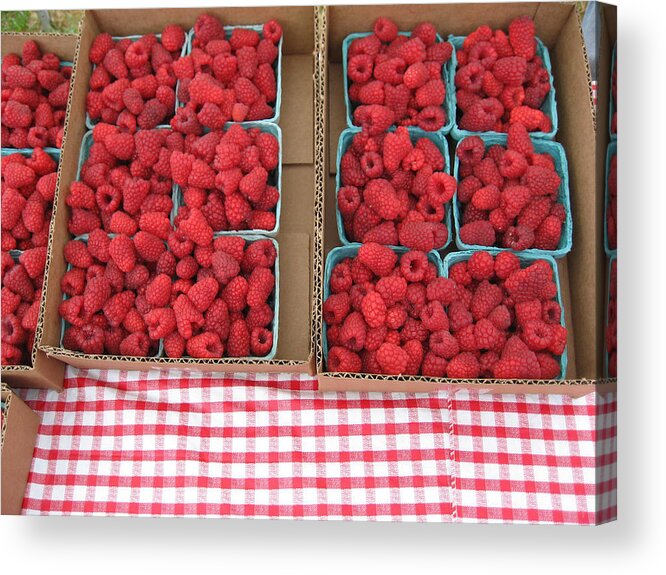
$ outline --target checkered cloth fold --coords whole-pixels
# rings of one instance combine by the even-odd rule
[[[268,375],[235,374],[226,376],[173,371],[130,372],[67,369],[64,393],[28,390],[20,392],[42,421],[24,502],[25,514],[186,516],[468,522],[534,522],[593,524],[615,517],[615,397],[592,395],[576,400],[560,396],[497,396],[466,392],[425,394],[317,393],[314,378],[290,374]]]

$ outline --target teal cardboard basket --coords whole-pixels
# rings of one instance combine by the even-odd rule
[[[11,153],[20,153],[26,155],[25,153],[31,154],[34,148],[22,148],[2,147],[2,156],[7,155]],[[43,150],[53,157],[57,154],[57,160],[59,161],[61,149],[53,147],[44,147]],[[60,68],[68,67],[72,68],[74,63],[67,61],[61,61]],[[70,83],[70,92],[72,87]]]
[[[330,251],[326,258],[324,276],[324,302],[330,296],[330,281],[333,269],[338,263],[346,258],[356,256],[361,245],[356,243],[334,248]],[[444,276],[443,264],[439,253],[433,250],[427,254],[428,260],[436,265],[438,271],[438,276]],[[324,358],[328,359],[328,349],[327,328],[326,323],[322,321],[322,335]],[[404,247],[393,247],[389,247],[400,256],[410,250]]]
[[[259,120],[253,123],[269,123],[278,124],[280,117],[282,91],[282,57],[284,34],[278,44],[278,55],[273,65],[276,75],[276,100],[274,104],[274,113],[272,117],[267,119]],[[247,25],[224,26],[224,30],[226,39],[230,39],[232,31],[236,28],[255,30],[263,37],[263,24]],[[182,55],[187,55],[191,54],[192,48],[192,42],[194,38],[194,30],[193,28],[188,32],[186,41],[187,51]],[[238,123],[245,125],[251,122],[229,122],[226,124]],[[185,105],[177,102],[177,107]]]
[[[617,44],[615,44],[613,48],[612,56],[611,69],[609,97],[609,112],[608,123],[609,133],[611,140],[615,141],[617,138],[617,132],[612,132],[612,119],[614,114],[616,110],[616,105],[612,95],[612,75],[616,65],[617,49]]]
[[[279,245],[275,239],[262,236],[252,235],[243,235],[242,237],[249,243],[256,241],[269,239],[275,246],[277,255],[274,266],[275,288],[268,301],[269,305],[274,309],[274,316],[271,325],[271,329],[273,333],[273,345],[268,355],[261,357],[252,356],[234,359],[273,359],[276,353],[277,347],[279,312]],[[64,334],[69,324],[61,317],[61,326],[60,347],[64,348],[63,343]],[[160,338],[157,353],[150,357],[157,358],[164,357],[163,341]],[[73,238],[87,243],[88,239],[88,235],[87,234]],[[63,300],[70,299],[67,295],[63,293]],[[67,265],[67,272],[72,268],[71,264]],[[112,237],[116,234],[108,234]],[[215,238],[221,234],[215,234]],[[18,260],[18,254],[14,259]]]
[[[607,148],[605,167],[604,194],[604,247],[607,257],[614,257],[617,252],[617,245],[614,249],[610,247],[608,235],[607,215],[610,199],[608,185],[608,177],[610,168],[611,158],[617,154],[617,141],[613,140],[609,144]]]
[[[573,239],[573,222],[571,210],[568,165],[564,148],[560,143],[531,137],[536,153],[547,153],[554,159],[556,170],[561,179],[557,200],[565,206],[566,216],[559,245],[556,250],[543,250],[531,248],[517,253],[530,254],[540,257],[545,255],[560,258],[572,250]],[[486,246],[479,246],[467,244],[460,239],[460,227],[462,227],[462,217],[456,191],[453,201],[453,207],[456,241],[458,248],[462,250],[468,250],[487,249]],[[496,144],[507,146],[507,134],[479,134],[487,148]],[[454,176],[459,182],[459,160],[456,153],[454,163]],[[508,248],[493,246],[494,249],[507,250]]]
[[[92,120],[86,110],[85,124],[88,129],[92,129],[101,120]],[[113,40],[116,41],[122,40],[128,38],[133,42],[141,38],[143,35],[130,35],[128,36],[113,36]],[[177,93],[178,95],[178,81],[175,88],[176,94],[176,103],[173,110],[171,112],[165,119],[166,122],[173,117],[178,106]],[[186,55],[188,48],[188,35],[186,31],[186,37],[181,52],[180,56]],[[154,35],[161,41],[161,32]],[[93,65],[93,71],[97,65]]]
[[[76,180],[79,181],[82,168],[88,157],[90,149],[93,143],[93,130],[88,130],[83,136],[79,154],[79,158],[78,162]],[[172,225],[177,212],[178,186],[172,183],[172,191],[171,195],[172,201],[172,209],[170,215],[170,220]],[[153,129],[161,129],[170,130],[170,126],[164,125],[160,125]]]
[[[274,265],[273,272],[275,279],[275,284],[274,289],[267,302],[273,310],[274,314],[270,327],[273,335],[273,344],[271,349],[266,356],[250,356],[239,358],[230,358],[239,360],[247,359],[254,360],[269,360],[275,357],[278,343],[279,307],[280,279],[279,252],[279,244],[274,238],[253,234],[234,234],[244,238],[248,244],[254,243],[255,241],[268,240],[273,244],[276,250],[276,259]],[[229,234],[215,233],[214,238]]]
[[[338,192],[342,186],[340,168],[342,157],[351,143],[352,139],[356,134],[361,132],[361,128],[356,127],[344,129],[341,134],[338,143],[337,153],[336,186],[336,223],[340,240],[343,245],[349,245],[357,243],[349,240],[346,235],[344,228],[342,216],[338,208],[337,201],[337,196]],[[427,132],[417,128],[409,127],[408,129],[412,143],[414,143],[419,139],[424,137],[432,141],[437,147],[442,154],[445,162],[445,172],[450,175],[450,161],[448,144],[444,135],[442,132]],[[451,203],[445,206],[445,224],[448,230],[448,235],[447,242],[438,250],[443,250],[451,243],[453,233],[451,219]],[[388,246],[392,248],[398,248],[404,246]],[[395,131],[395,127],[388,130],[391,132]]]
[[[604,377],[609,377],[609,353],[607,344],[606,331],[608,324],[609,316],[608,312],[610,303],[610,289],[612,265],[617,259],[616,254],[612,254],[607,261],[608,261],[608,271],[606,291],[606,306],[604,316],[604,327],[606,328],[604,331]]]
[[[552,126],[551,131],[547,132],[536,131],[529,134],[534,138],[539,138],[553,140],[558,130],[558,116],[556,102],[556,94],[552,72],[552,67],[548,49],[538,37],[537,40],[537,55],[542,59],[544,66],[548,73],[551,87],[541,107],[541,111],[545,114],[550,117]],[[494,131],[482,132],[473,132],[462,129],[458,127],[456,90],[455,83],[455,77],[457,65],[456,51],[462,48],[466,36],[449,36],[449,40],[454,47],[454,53],[452,57],[453,64],[450,69],[450,79],[449,83],[453,94],[454,104],[454,117],[455,121],[451,133],[452,137],[457,140],[460,140],[467,136],[474,135],[500,135],[500,133]]]
[[[521,263],[521,269],[527,266],[538,260],[544,260],[548,262],[553,271],[553,275],[557,288],[557,293],[556,300],[562,311],[560,322],[561,326],[566,328],[564,316],[565,315],[559,276],[557,264],[554,258],[548,255],[538,255],[522,253],[516,253]],[[443,261],[443,273],[444,277],[449,277],[449,269],[455,264],[469,259],[476,250],[467,250],[469,251],[453,252],[447,255]],[[560,358],[560,363],[561,367],[560,376],[556,379],[565,379],[568,360],[568,349],[566,348]],[[495,257],[501,250],[490,248],[485,249]]]
[[[275,207],[276,220],[275,227],[271,230],[261,230],[257,229],[241,230],[232,230],[216,232],[221,235],[237,235],[252,234],[271,237],[276,237],[280,228],[280,224],[282,197],[282,189],[281,185],[282,177],[282,151],[283,149],[281,128],[276,124],[270,123],[263,121],[256,122],[247,122],[239,123],[244,129],[257,128],[263,132],[271,133],[278,140],[279,148],[279,161],[276,169],[269,173],[268,184],[276,187],[279,192],[279,197],[278,202]],[[178,208],[185,205],[181,188],[174,183],[174,218]]]
[[[61,348],[66,349],[63,344],[65,332],[70,325],[62,316],[60,320],[61,324],[60,345]],[[158,348],[155,354],[148,357],[156,358],[163,357],[163,342],[161,338],[158,342]],[[87,244],[88,238],[88,233],[83,235],[74,237],[72,240],[79,240]],[[63,294],[63,301],[68,300],[69,296],[67,294]],[[66,271],[70,271],[72,269],[72,265],[68,263]],[[117,234],[109,234],[109,236],[113,237]],[[117,357],[115,356],[109,356],[112,357]]]
[[[442,76],[446,89],[446,95],[443,107],[447,115],[447,122],[438,132],[445,135],[450,133],[454,125],[455,119],[455,97],[454,88],[451,84],[452,72],[455,73],[453,54],[451,59],[442,66]],[[344,39],[342,47],[344,86],[344,92],[346,111],[346,120],[349,128],[359,128],[353,122],[353,113],[358,104],[354,104],[350,101],[349,94],[349,80],[347,75],[348,53],[349,47],[353,40],[371,35],[373,32],[351,33]],[[442,42],[445,40],[437,33],[437,43]],[[410,36],[411,32],[398,32],[403,36]]]

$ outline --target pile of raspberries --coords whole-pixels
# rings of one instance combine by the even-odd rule
[[[90,79],[86,103],[87,113],[93,122],[101,121],[119,126],[132,133],[139,129],[148,130],[166,122],[173,117],[175,108],[177,78],[174,71],[174,64],[180,56],[186,37],[184,30],[179,25],[167,25],[162,32],[159,39],[155,34],[147,34],[136,40],[125,38],[115,41],[109,33],[101,33],[95,38],[90,48],[89,59],[94,66]]]
[[[354,124],[370,130],[371,135],[381,133],[391,126],[417,126],[423,130],[434,131],[442,129],[447,122],[447,114],[444,105],[446,98],[446,86],[443,76],[443,65],[451,59],[453,48],[449,42],[438,42],[435,26],[429,22],[419,23],[408,36],[399,34],[397,25],[389,18],[381,17],[376,20],[373,33],[353,40],[349,45],[346,74],[349,80],[349,99],[355,108],[353,114]]]
[[[264,356],[269,353],[273,344],[272,322],[274,313],[270,301],[275,285],[273,271],[277,254],[273,240],[264,239],[250,242],[239,236],[202,237],[194,221],[191,226],[183,226],[183,237],[166,245],[157,235],[141,230],[131,238],[125,234],[108,234],[99,228],[89,234],[87,241],[72,239],[64,247],[64,257],[70,267],[61,280],[61,289],[66,296],[59,309],[61,317],[69,324],[64,334],[63,347],[85,353],[145,357],[158,355],[160,339],[166,357],[210,358]]]
[[[1,203],[2,251],[15,250],[27,250],[37,247],[46,247],[48,243],[49,230],[57,179],[57,162],[41,148],[35,148],[29,157],[19,153],[11,154],[2,158],[1,182],[2,180]]]
[[[329,371],[458,378],[547,379],[560,377],[560,357],[566,346],[567,331],[560,323],[562,311],[556,300],[557,290],[550,264],[542,259],[522,268],[518,257],[510,252],[501,252],[496,257],[485,251],[474,252],[467,261],[454,264],[450,269],[449,278],[438,277],[437,269],[424,252],[410,251],[400,256],[388,247],[373,243],[361,245],[355,258],[345,258],[333,268],[330,283],[330,295],[324,303],[323,311],[329,348],[327,360]]]
[[[545,114],[540,109],[551,88],[549,75],[540,57],[536,54],[537,48],[534,22],[528,15],[514,19],[509,26],[508,35],[501,29],[493,30],[487,25],[481,26],[466,37],[461,48],[456,50],[457,70],[455,75],[456,103],[460,113],[457,125],[462,129],[474,132],[506,132],[510,125],[520,123],[529,131],[549,132],[552,128],[551,119]]]
[[[69,232],[75,236],[87,234],[97,229],[130,236],[140,229],[151,233],[164,240],[168,239],[171,228],[169,215],[173,207],[171,169],[170,159],[174,149],[182,149],[185,140],[182,135],[166,129],[140,130],[133,134],[110,124],[98,123],[92,131],[92,141],[87,158],[81,167],[80,180],[72,182],[65,201],[71,209],[68,224]]]
[[[57,162],[41,148],[35,148],[30,157],[17,153],[2,157],[2,201],[1,210],[2,242],[2,287],[0,299],[2,320],[1,331],[1,365],[30,365],[35,333],[38,321],[51,218],[57,178]],[[12,258],[11,250],[17,250]]]
[[[2,120],[1,137],[2,147],[25,148],[61,147],[72,70],[71,66],[62,66],[59,57],[52,53],[43,54],[34,40],[28,40],[23,44],[22,55],[8,54],[2,58],[1,84],[2,88]]]
[[[507,146],[493,145],[486,148],[483,140],[478,136],[467,137],[458,144],[456,153],[460,162],[458,179],[457,200],[461,207],[459,237],[465,244],[476,246],[497,246],[518,251],[532,248],[551,251],[558,248],[567,214],[565,206],[557,200],[561,179],[556,170],[553,158],[548,154],[535,152],[533,143],[525,127],[518,123],[508,127]]]
[[[456,179],[444,172],[446,162],[436,144],[426,137],[416,138],[413,144],[408,128],[400,126],[394,131],[372,136],[363,130],[354,135],[348,148],[340,160],[340,173],[342,185],[338,192],[337,203],[343,222],[346,236],[353,242],[374,242],[386,245],[400,245],[424,252],[444,247],[449,237],[449,231],[446,224],[446,214],[456,189]]]
[[[606,218],[608,246],[611,250],[617,249],[617,154],[613,154],[610,159],[609,168],[607,179],[608,196],[606,210]]]
[[[606,330],[606,351],[608,358],[608,377],[617,377],[617,259],[614,258],[611,262],[609,292],[608,312]]]
[[[225,131],[212,131],[200,137],[186,136],[183,151],[173,150],[170,159],[171,174],[174,182],[181,187],[183,205],[178,210],[177,220],[188,217],[189,211],[200,210],[212,231],[233,230],[259,230],[270,231],[276,228],[276,208],[280,195],[277,185],[277,170],[279,163],[279,141],[273,134],[256,128],[245,129],[238,124],[233,124]]]
[[[38,246],[21,252],[16,262],[8,251],[2,250],[2,279],[1,302],[2,311],[1,330],[2,335],[1,350],[1,365],[31,365],[31,358],[36,330],[38,322],[47,250],[47,246]]]
[[[269,119],[274,116],[277,93],[276,71],[282,28],[275,19],[265,23],[261,33],[249,28],[235,27],[227,40],[224,28],[218,19],[208,14],[202,14],[195,22],[191,53],[179,59],[174,65],[175,76],[180,80],[178,88],[178,99],[186,105],[178,109],[170,125],[186,133],[201,134],[202,128],[219,129],[228,121],[240,122]]]

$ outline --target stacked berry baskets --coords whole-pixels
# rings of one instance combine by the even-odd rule
[[[337,226],[342,247],[333,249],[326,259],[323,313],[323,348],[327,372],[435,378],[515,380],[564,379],[567,372],[567,331],[556,258],[564,257],[572,248],[572,224],[566,155],[561,144],[551,141],[557,133],[557,112],[548,50],[535,35],[534,23],[528,16],[514,19],[506,32],[483,25],[467,36],[442,41],[443,31],[424,21],[410,32],[399,32],[395,22],[383,17],[375,21],[373,33],[353,33],[342,43],[348,129],[339,138],[336,176]],[[450,133],[457,142],[452,175],[446,135]],[[458,252],[449,249],[454,232]]]
[[[35,40],[29,39],[22,44],[21,54],[7,54],[2,60],[2,207],[2,369],[20,369],[34,367],[37,349],[35,339],[40,317],[51,220],[56,190],[61,147],[72,72],[72,64],[61,60],[56,54],[43,51]]]
[[[89,49],[93,70],[86,108],[92,129],[83,136],[76,180],[70,185],[65,201],[69,208],[68,230],[73,237],[65,246],[64,255],[68,268],[61,281],[62,348],[93,356],[268,360],[275,357],[278,337],[279,287],[279,246],[274,237],[278,232],[281,202],[281,132],[278,126],[282,29],[275,20],[259,26],[225,27],[217,18],[202,13],[189,33],[176,25],[166,26],[160,33],[120,38],[104,33],[97,36]]]

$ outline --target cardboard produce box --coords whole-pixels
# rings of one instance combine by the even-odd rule
[[[337,141],[341,132],[346,127],[342,59],[342,42],[349,33],[371,31],[376,18],[381,15],[391,17],[401,30],[410,30],[424,19],[434,23],[440,36],[465,36],[482,24],[506,30],[512,19],[527,14],[534,19],[537,35],[550,50],[559,117],[559,128],[555,139],[564,146],[568,158],[573,218],[573,250],[558,265],[568,333],[568,364],[565,380],[457,380],[416,376],[390,376],[359,374],[342,374],[327,372],[321,344],[322,330],[321,307],[323,300],[319,290],[316,328],[318,336],[317,359],[319,386],[323,390],[402,391],[421,392],[453,388],[470,388],[492,392],[523,393],[562,393],[573,396],[614,389],[615,380],[603,380],[604,314],[606,266],[603,248],[603,222],[604,158],[608,139],[607,102],[595,112],[592,100],[590,77],[581,29],[575,3],[534,3],[334,6],[323,15],[326,47],[319,74],[322,83],[328,86],[325,115],[326,177],[324,197],[323,256],[340,244],[335,221],[336,190],[335,179]],[[612,43],[602,37],[599,94],[608,94],[608,76]],[[615,23],[615,10],[605,9],[606,28]],[[452,155],[454,142],[449,139]],[[456,248],[450,246],[444,254]]]
[[[315,209],[314,193],[317,168],[315,160],[314,74],[318,49],[315,33],[315,10],[311,7],[262,7],[258,8],[198,8],[176,9],[104,10],[86,11],[83,17],[70,106],[70,120],[66,127],[66,139],[61,162],[60,192],[54,221],[51,248],[54,255],[46,279],[48,293],[43,333],[39,347],[50,357],[81,368],[148,370],[152,368],[172,368],[230,372],[295,372],[314,373],[314,339],[311,324],[318,307],[312,305],[317,263],[321,258],[315,244],[315,229],[311,215]],[[85,125],[85,104],[92,67],[88,57],[90,46],[98,33],[107,32],[113,36],[158,33],[168,24],[177,24],[188,30],[192,28],[198,16],[205,12],[218,17],[224,25],[245,25],[262,24],[271,19],[278,19],[284,30],[282,58],[282,99],[279,122],[282,132],[282,197],[280,230],[277,236],[280,256],[279,333],[277,350],[274,359],[222,359],[218,360],[126,357],[84,354],[61,348],[61,320],[57,311],[62,298],[60,282],[66,268],[62,248],[71,237],[66,228],[70,210],[65,202],[71,182],[75,180],[82,138],[87,129]]]
[[[2,403],[4,404],[3,413],[1,445],[1,462],[2,466],[1,479],[1,513],[5,515],[16,515],[20,514],[40,421],[38,415],[34,412],[3,383],[1,393]]]
[[[37,345],[44,330],[46,290],[43,290],[40,311],[31,360],[31,365],[2,366],[2,380],[16,387],[25,387],[48,388],[62,390],[64,365],[60,362],[47,356]],[[2,33],[2,55],[13,53],[20,54],[24,43],[28,40],[34,40],[43,52],[53,52],[63,61],[74,63],[78,42],[78,35]],[[46,270],[48,270],[51,251],[47,254]],[[53,229],[54,218],[52,218],[50,234],[53,234]]]

